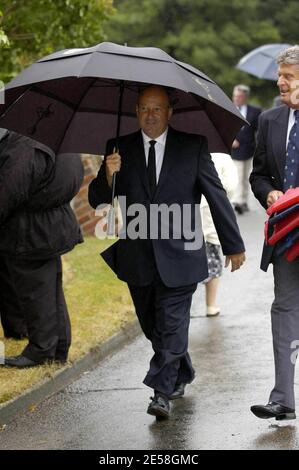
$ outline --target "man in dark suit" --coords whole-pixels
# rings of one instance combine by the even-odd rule
[[[170,410],[169,400],[183,396],[185,385],[194,379],[194,371],[188,351],[188,334],[191,300],[197,284],[208,276],[206,254],[197,217],[201,195],[206,195],[226,258],[226,266],[231,262],[233,271],[239,268],[245,260],[244,249],[234,214],[210,157],[206,138],[176,131],[168,126],[172,111],[167,93],[162,87],[150,86],[140,94],[136,110],[141,130],[121,138],[119,144],[119,152],[115,153],[115,141],[108,141],[106,158],[98,174],[89,187],[89,202],[95,208],[100,204],[110,202],[113,172],[118,172],[116,191],[119,196],[126,196],[126,207],[138,204],[146,210],[146,219],[141,223],[140,232],[149,221],[149,231],[139,237],[121,236],[120,240],[103,253],[103,257],[122,281],[127,281],[141,327],[147,338],[151,341],[154,352],[144,383],[155,390],[155,394],[148,408],[148,414],[168,418]],[[193,234],[197,228],[197,240],[184,233],[178,236],[178,232],[185,220],[177,222],[170,217],[168,222],[164,219],[154,228],[151,209],[161,205],[178,208],[183,213],[184,205],[190,208],[190,227]],[[170,235],[166,238],[160,235],[167,222]],[[158,237],[150,237],[150,230],[158,227]],[[133,216],[127,216],[125,227],[129,229]]]
[[[299,107],[298,94],[299,72],[299,46],[295,46],[282,52],[278,57],[279,71],[278,85],[283,105],[262,113],[260,120],[257,146],[254,157],[253,170],[250,179],[252,189],[256,197],[265,209],[273,204],[287,189],[299,186]],[[273,262],[273,268],[275,288],[275,297],[271,310],[272,330],[275,365],[275,385],[270,395],[269,403],[265,405],[255,405],[250,409],[258,418],[295,419],[294,383],[295,349],[299,336],[299,291],[298,287],[299,273],[299,258],[290,263],[272,247],[264,246],[261,264],[261,269],[267,270],[269,263]]]
[[[238,133],[233,143],[231,155],[235,163],[238,173],[238,185],[232,200],[236,211],[240,214],[249,210],[248,204],[249,184],[249,177],[252,167],[252,159],[255,147],[255,137],[258,126],[258,119],[261,112],[260,108],[248,104],[248,99],[250,91],[248,86],[240,84],[234,87],[233,94],[233,102],[239,109],[241,113],[246,119],[249,122],[250,126],[244,125]]]

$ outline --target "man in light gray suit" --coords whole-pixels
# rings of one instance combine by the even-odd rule
[[[299,45],[284,50],[278,57],[277,61],[279,65],[278,80],[278,85],[283,105],[269,110],[261,114],[259,122],[258,142],[253,161],[253,169],[250,180],[254,194],[264,208],[271,206],[287,189],[299,186]],[[282,255],[277,255],[277,249],[269,246],[264,246],[261,264],[261,269],[267,270],[269,263],[273,263],[275,298],[272,305],[271,314],[275,369],[275,383],[267,405],[256,405],[251,407],[251,411],[259,418],[276,418],[276,420],[295,419],[294,378],[296,352],[299,342],[299,257],[290,263]]]

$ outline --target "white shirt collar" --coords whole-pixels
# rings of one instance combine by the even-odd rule
[[[289,113],[288,126],[289,126],[288,133],[289,134],[291,128],[295,122],[295,109],[291,108],[290,109]]]
[[[164,146],[165,146],[166,142],[167,134],[168,130],[168,126],[165,131],[158,137],[154,139],[153,139],[146,134],[145,134],[143,130],[141,130],[143,139],[144,145],[147,144],[152,140],[154,140],[160,144]]]
[[[243,116],[244,117],[246,118],[247,112],[247,104],[244,104],[239,107],[240,112]]]

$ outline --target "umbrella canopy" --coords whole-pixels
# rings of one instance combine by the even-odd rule
[[[263,79],[272,80],[276,81],[278,78],[277,71],[278,73],[278,66],[276,62],[276,59],[279,53],[284,50],[292,46],[289,44],[267,44],[254,49],[250,52],[241,58],[236,67],[240,70],[244,71],[257,77]]]
[[[155,84],[169,87],[175,106],[171,123],[176,129],[207,135],[210,151],[227,152],[237,132],[246,122],[231,101],[212,79],[190,65],[177,61],[159,48],[133,48],[105,42],[93,47],[63,50],[50,55],[40,60],[29,67],[7,85],[5,91],[5,104],[0,106],[0,126],[28,136],[45,144],[57,152],[76,152],[96,154],[104,154],[106,140],[115,136],[121,113],[121,122],[120,131],[122,135],[135,131],[138,127],[135,111],[137,97],[140,89],[148,84]],[[120,111],[119,93],[122,86],[124,90]]]

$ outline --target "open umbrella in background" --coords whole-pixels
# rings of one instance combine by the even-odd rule
[[[256,48],[251,51],[240,59],[240,60],[236,66],[236,68],[243,71],[262,79],[264,79],[276,81],[278,78],[277,72],[278,70],[278,66],[276,62],[276,59],[279,53],[292,45],[288,44],[282,44],[278,43],[276,44],[267,44]]]
[[[57,52],[41,59],[26,69],[5,87],[5,104],[0,105],[0,126],[30,137],[45,144],[58,153],[76,153],[104,154],[107,139],[135,131],[138,127],[135,110],[138,94],[141,88],[149,84],[166,86],[171,90],[172,98],[175,104],[171,125],[180,130],[202,134],[207,136],[210,152],[229,152],[236,133],[246,122],[238,110],[216,83],[200,71],[189,65],[177,61],[159,48],[133,48],[105,42],[89,48],[69,49]]]

